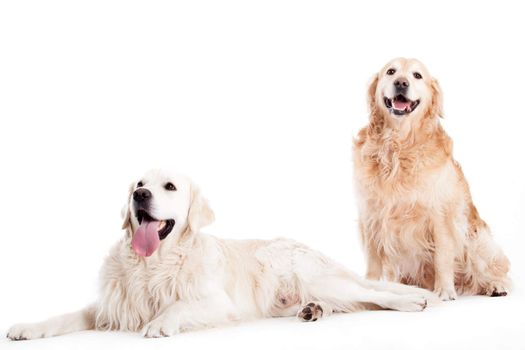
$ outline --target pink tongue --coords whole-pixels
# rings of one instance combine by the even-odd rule
[[[395,109],[400,110],[404,110],[410,106],[410,102],[393,101],[393,105]]]
[[[132,243],[132,247],[136,253],[140,256],[144,256],[149,257],[158,247],[160,242],[158,233],[157,229],[159,225],[158,221],[145,222],[145,220],[136,230],[133,236]]]

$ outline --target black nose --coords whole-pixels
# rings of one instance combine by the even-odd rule
[[[405,78],[399,78],[394,81],[394,85],[396,89],[400,90],[404,90],[408,89],[409,85],[409,83],[407,79]]]
[[[152,194],[148,189],[142,188],[138,188],[133,194],[133,200],[139,203],[149,200],[152,196]]]

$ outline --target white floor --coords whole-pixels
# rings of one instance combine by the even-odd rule
[[[405,313],[390,311],[374,311],[349,314],[338,314],[323,320],[311,323],[303,323],[293,318],[271,319],[200,331],[185,333],[170,338],[154,339],[144,339],[137,334],[113,332],[101,332],[89,331],[53,338],[14,342],[4,339],[0,341],[0,349],[127,349],[202,349],[206,348],[253,349],[398,349],[406,350],[413,349],[489,349],[493,350],[506,349],[525,349],[525,297],[523,288],[516,286],[514,292],[509,296],[500,298],[478,297],[462,297],[458,300],[444,303],[420,313]]]

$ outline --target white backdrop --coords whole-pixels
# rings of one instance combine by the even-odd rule
[[[370,77],[394,56],[419,57],[441,83],[445,100],[445,128],[455,141],[455,156],[463,166],[479,210],[510,257],[516,286],[511,308],[524,308],[523,295],[525,203],[524,68],[523,36],[525,24],[519,2],[434,3],[417,1],[208,1],[167,2],[109,1],[22,1],[0,2],[0,169],[1,268],[0,329],[2,333],[14,322],[35,320],[79,308],[95,299],[98,269],[110,246],[121,236],[119,215],[129,183],[150,167],[168,167],[186,173],[199,184],[215,210],[217,221],[203,231],[227,238],[267,238],[285,236],[300,240],[330,255],[362,275],[365,265],[357,234],[351,155],[352,139],[367,122],[366,90]],[[278,324],[262,323],[276,344],[300,344]],[[504,316],[506,325],[524,325],[516,314]],[[327,341],[336,347],[346,343],[343,332]],[[236,329],[239,339],[258,328]],[[45,340],[31,344],[71,345]],[[1,345],[28,347],[31,343],[5,343]],[[396,314],[376,314],[396,322]],[[220,330],[202,333],[202,337],[222,334]],[[347,315],[340,322],[367,316]],[[87,338],[94,343],[98,338],[90,333]],[[499,310],[491,298],[491,310]]]

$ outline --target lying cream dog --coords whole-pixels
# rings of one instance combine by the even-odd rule
[[[360,309],[390,309],[402,311],[422,311],[428,303],[437,299],[432,292],[395,283],[365,280],[321,254],[297,242],[285,239],[264,240],[224,240],[198,232],[200,228],[214,221],[214,214],[194,184],[186,177],[164,171],[154,170],[147,173],[130,188],[129,200],[124,213],[125,236],[114,246],[104,264],[101,275],[101,295],[96,303],[80,311],[56,317],[40,323],[15,325],[8,331],[8,338],[15,340],[49,337],[87,329],[139,331],[146,337],[170,336],[184,330],[207,327],[234,321],[268,317],[297,315],[303,321],[315,321],[334,312],[349,312]]]

